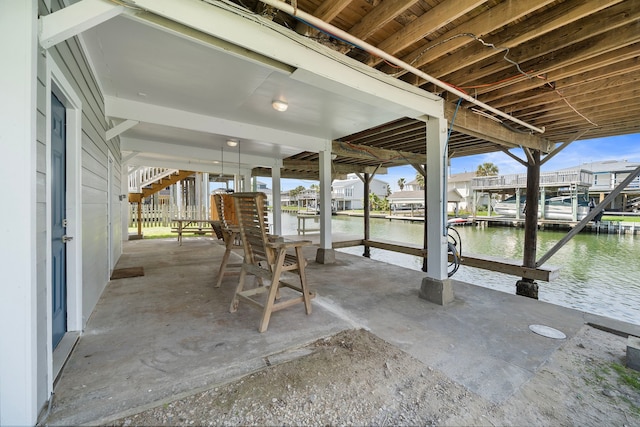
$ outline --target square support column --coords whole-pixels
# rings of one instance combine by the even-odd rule
[[[34,425],[37,420],[37,414],[44,401],[38,401],[38,386],[46,388],[46,384],[38,383],[38,354],[46,354],[48,342],[38,340],[37,261],[36,238],[37,229],[36,214],[37,156],[36,152],[37,142],[36,118],[37,110],[37,63],[38,59],[37,28],[38,7],[36,0],[3,0],[0,4],[0,53],[3,63],[0,90],[5,101],[0,106],[0,137],[3,153],[0,171],[0,178],[3,183],[2,200],[20,207],[20,215],[3,208],[1,215],[1,239],[11,250],[5,250],[0,258],[0,266],[3,276],[2,296],[0,300],[0,337],[1,341],[0,362],[0,425]],[[40,307],[42,316],[46,316],[46,307]]]
[[[251,191],[253,190],[252,181],[252,171],[251,169],[247,169],[243,171],[242,172],[242,186],[240,191]]]
[[[282,235],[282,222],[281,199],[281,171],[279,167],[274,167],[271,169],[272,181],[272,201],[273,205],[272,210],[273,220],[272,218],[273,230],[273,234],[278,235]]]
[[[324,150],[319,152],[320,198],[320,246],[316,255],[316,262],[324,264],[330,264],[335,262],[335,253],[332,247],[331,213],[331,150]],[[328,144],[329,148],[332,145]]]
[[[447,127],[445,118],[428,118],[426,129],[427,173],[425,183],[427,190],[427,214],[426,218],[427,230],[427,246],[428,250],[427,265],[427,275],[422,282],[420,292],[420,297],[436,304],[444,305],[452,302],[454,298],[453,290],[447,271],[447,259],[448,243],[446,226],[447,186],[446,174],[447,156],[446,149]]]

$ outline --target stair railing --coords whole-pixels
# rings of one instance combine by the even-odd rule
[[[172,169],[152,167],[135,167],[137,168],[130,167],[128,181],[129,179],[129,193],[141,193],[143,188],[156,182],[179,171],[176,169]]]

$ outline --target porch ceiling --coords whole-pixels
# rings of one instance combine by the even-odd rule
[[[456,114],[457,97],[334,36],[320,32],[257,0],[190,2],[265,22],[254,37],[278,31],[278,36],[309,48],[313,43],[325,58],[328,50],[346,55],[349,61],[368,65],[400,82],[400,88],[418,97],[417,88],[423,90],[426,105],[431,92],[445,100],[445,118],[456,116],[448,154],[453,157],[508,149],[520,145],[552,151],[557,143],[640,132],[640,94],[638,87],[640,60],[640,2],[615,0],[544,0],[528,1],[466,0],[297,0],[297,9],[311,14],[498,109],[532,125],[545,128],[544,134],[533,135],[523,127],[502,118],[500,123],[477,113],[477,109],[465,100]],[[183,160],[190,161],[189,147],[210,148],[218,152],[228,138],[240,138],[243,154],[284,161],[282,176],[316,177],[318,152],[327,141],[342,142],[364,155],[350,155],[348,150],[338,151],[334,164],[359,171],[366,167],[425,162],[425,125],[415,104],[385,101],[388,94],[354,90],[352,85],[342,85],[318,70],[310,70],[278,57],[277,50],[257,52],[230,46],[199,31],[183,31],[187,27],[198,28],[198,17],[171,23],[180,7],[165,7],[165,15],[130,11],[82,34],[107,100],[107,112],[116,123],[127,119],[142,122],[121,134],[122,140],[173,142],[185,147]],[[172,111],[186,111],[200,118],[212,118],[222,132],[202,126],[189,127],[160,115],[155,123],[148,115],[119,114],[117,108],[110,108],[110,99],[132,101],[134,106],[160,106]],[[273,162],[245,162],[258,175],[268,174]],[[272,99],[284,97],[291,108],[281,114],[270,108]],[[148,0],[126,0],[130,6],[154,8]]]

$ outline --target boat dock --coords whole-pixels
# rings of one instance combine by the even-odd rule
[[[640,223],[629,221],[600,221],[599,223],[591,222],[585,226],[583,231],[594,233],[619,234],[640,234]],[[494,217],[476,217],[471,220],[479,227],[498,226],[524,227],[524,219],[518,219],[511,217],[498,216]],[[577,225],[579,221],[545,220],[540,219],[537,223],[540,230],[546,229],[563,230],[571,229]]]

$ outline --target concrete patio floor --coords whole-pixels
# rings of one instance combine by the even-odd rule
[[[561,307],[460,282],[454,282],[455,302],[443,308],[417,297],[424,273],[338,252],[335,265],[315,264],[315,246],[305,247],[308,281],[317,296],[312,302],[313,313],[306,317],[302,303],[274,313],[266,333],[257,333],[260,311],[242,302],[236,313],[229,313],[229,306],[238,276],[227,276],[220,288],[213,288],[224,247],[207,237],[185,238],[182,247],[173,239],[127,241],[117,268],[143,266],[145,276],[114,280],[109,283],[55,386],[55,395],[45,425],[72,425],[102,423],[230,381],[273,364],[306,354],[301,346],[346,329],[365,328],[491,402],[500,403],[525,384],[565,341],[542,337],[529,331],[530,324],[541,324],[561,330],[570,340],[587,322],[638,335],[640,327]]]

